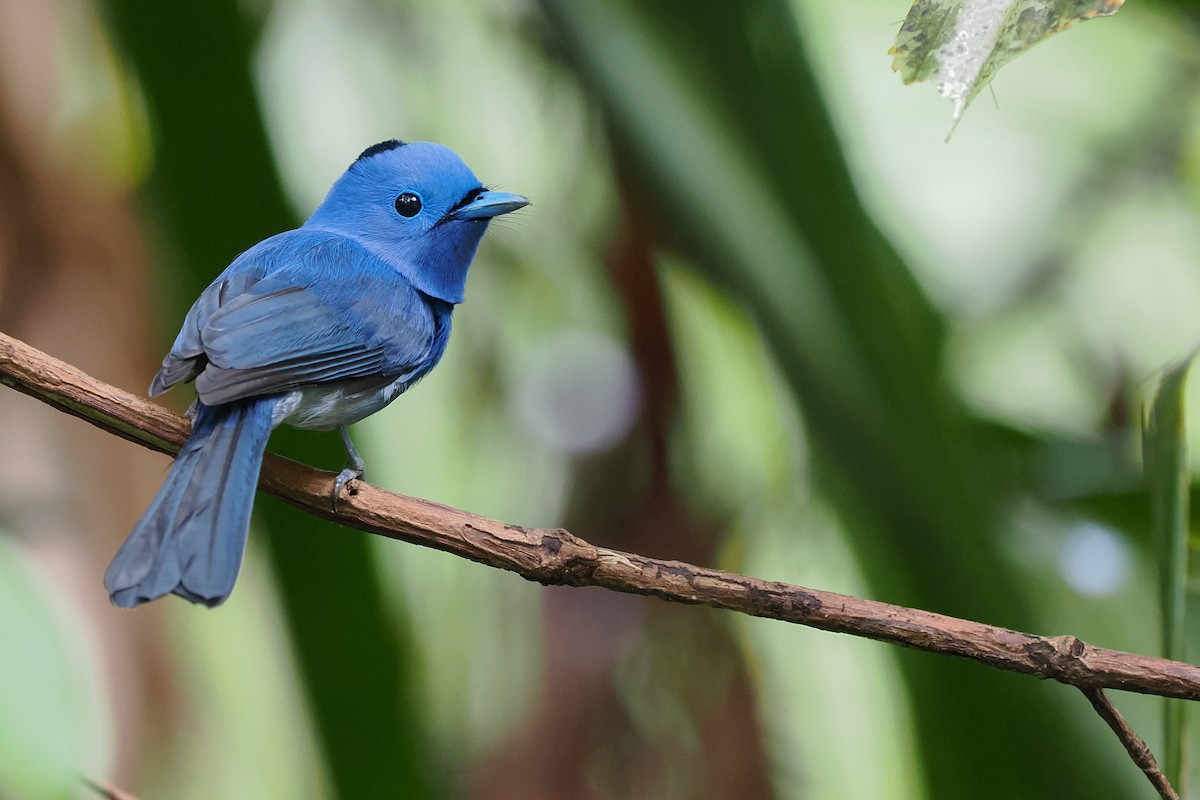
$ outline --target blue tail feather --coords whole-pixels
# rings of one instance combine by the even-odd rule
[[[177,457],[160,491],[115,556],[105,575],[105,585],[115,606],[132,607],[172,592],[190,601],[212,607],[223,603],[233,589],[244,553],[251,512],[263,455],[271,431],[277,395],[211,407],[200,404],[191,435]]]

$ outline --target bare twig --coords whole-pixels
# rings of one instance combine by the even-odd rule
[[[1146,743],[1134,732],[1103,690],[1098,688],[1082,688],[1081,690],[1097,712],[1117,735],[1135,764],[1141,769],[1164,800],[1180,800],[1178,795],[1160,768]]]
[[[328,501],[333,475],[268,453],[263,467],[259,488],[313,514],[367,532],[438,549],[548,585],[596,586],[684,603],[701,604],[972,660],[992,667],[1076,686],[1087,694],[1144,770],[1144,744],[1133,748],[1099,690],[1109,688],[1191,700],[1200,699],[1200,666],[1091,646],[1073,636],[1044,637],[920,610],[597,547],[561,529],[524,528],[363,484],[333,512]],[[167,410],[108,385],[17,340],[0,333],[0,382],[132,441],[170,454],[177,451],[187,434],[188,422]]]
[[[442,550],[549,585],[597,586],[679,602],[706,605],[965,658],[991,666],[1085,688],[1110,688],[1192,700],[1200,699],[1200,666],[1096,647],[1071,636],[1044,637],[920,610],[598,547],[560,529],[540,529],[515,526],[425,500],[396,494],[358,482],[356,494],[343,499],[335,513],[330,507],[329,494],[333,474],[268,453],[259,488],[315,515],[367,532]],[[188,421],[163,408],[108,385],[13,338],[0,334],[0,382],[135,442],[168,453],[176,452],[188,433]]]

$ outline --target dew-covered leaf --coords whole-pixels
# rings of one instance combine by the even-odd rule
[[[906,83],[935,79],[939,91],[954,102],[953,124],[957,124],[967,106],[1001,66],[1044,39],[1082,20],[1115,14],[1125,0],[917,0],[910,9],[890,52],[894,56],[893,67]]]

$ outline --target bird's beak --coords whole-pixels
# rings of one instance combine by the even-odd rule
[[[528,199],[518,194],[494,191],[485,191],[476,196],[471,202],[453,211],[447,215],[447,219],[462,220],[484,220],[514,211],[532,204]]]

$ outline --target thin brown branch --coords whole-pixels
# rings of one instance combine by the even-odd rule
[[[704,605],[892,643],[919,650],[961,657],[999,669],[1055,680],[1084,689],[1110,688],[1191,700],[1200,699],[1200,666],[1093,646],[1071,636],[1044,637],[920,610],[598,547],[560,529],[523,528],[428,501],[396,494],[365,484],[355,484],[358,492],[340,502],[336,512],[330,508],[329,495],[333,475],[268,453],[259,488],[313,514],[370,533],[438,549],[548,585],[596,586],[678,602]],[[0,382],[132,441],[168,453],[176,452],[187,434],[188,421],[162,408],[104,383],[17,340],[0,333]]]
[[[1103,690],[1098,688],[1082,688],[1081,690],[1097,712],[1116,734],[1135,764],[1141,769],[1164,800],[1180,800],[1178,795],[1161,769],[1149,748],[1137,733],[1131,728]]]

